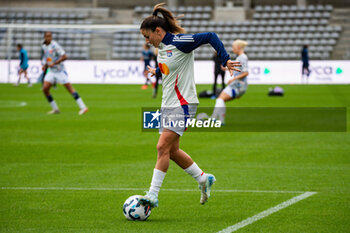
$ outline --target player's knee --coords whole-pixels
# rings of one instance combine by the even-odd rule
[[[226,100],[225,96],[221,93],[218,98],[219,99],[220,99],[225,102],[226,102]]]

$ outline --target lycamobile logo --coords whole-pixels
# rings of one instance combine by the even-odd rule
[[[341,74],[343,72],[342,69],[338,67],[336,70],[336,74]]]
[[[267,68],[264,69],[264,74],[269,74],[270,72],[271,71]]]

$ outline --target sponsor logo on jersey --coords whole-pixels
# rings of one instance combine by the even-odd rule
[[[161,72],[162,73],[166,75],[167,75],[171,72],[170,71],[166,64],[164,63],[159,63],[159,67]]]

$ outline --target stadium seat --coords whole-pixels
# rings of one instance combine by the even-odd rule
[[[331,12],[333,10],[333,6],[331,5],[325,5],[325,10]]]
[[[289,11],[289,6],[287,5],[282,5],[281,7],[281,11],[285,12],[288,11]]]
[[[317,11],[324,11],[325,9],[326,8],[322,5],[317,5],[316,8]]]
[[[257,12],[259,12],[263,11],[263,7],[261,5],[257,5],[255,8],[256,13]]]
[[[333,28],[335,32],[341,32],[342,31],[342,27],[338,25],[337,26],[333,26],[335,27]]]
[[[139,14],[139,12],[140,14],[143,10],[142,6],[136,6],[134,9],[135,13]]]
[[[295,5],[291,5],[289,9],[289,11],[296,12],[300,9],[297,8],[299,7]]]

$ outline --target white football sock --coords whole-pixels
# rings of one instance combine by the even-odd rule
[[[151,185],[149,191],[157,196],[160,190],[160,188],[165,177],[166,173],[161,171],[157,169],[154,169]]]
[[[58,110],[58,107],[55,101],[56,100],[54,100],[50,102],[50,104],[53,110]]]
[[[76,101],[76,102],[78,105],[80,109],[82,109],[86,108],[86,106],[83,101],[82,98],[78,98]]]
[[[183,170],[190,175],[200,184],[202,184],[206,182],[206,175],[198,166],[195,162],[192,165],[185,169]]]
[[[217,98],[216,101],[215,107],[213,113],[212,118],[218,119],[223,122],[224,122],[225,118],[226,108],[225,101],[223,99],[219,98]]]

